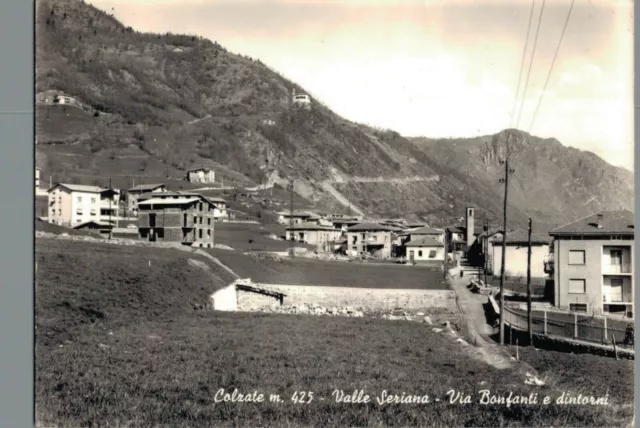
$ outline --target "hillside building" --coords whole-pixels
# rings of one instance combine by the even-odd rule
[[[179,242],[186,245],[212,247],[214,242],[215,222],[214,212],[216,207],[213,202],[203,196],[191,194],[181,195],[161,195],[148,199],[138,201],[138,231],[140,239],[152,242]]]
[[[48,190],[48,218],[50,223],[72,227],[92,221],[114,221],[119,215],[119,204],[120,194],[119,190],[101,188],[97,186],[93,186],[58,183]]]
[[[191,183],[215,183],[215,173],[212,169],[206,168],[198,168],[194,169],[188,171],[186,177],[187,181]]]
[[[553,238],[553,263],[550,270],[554,276],[554,305],[560,308],[578,312],[609,313],[623,314],[629,317],[634,317],[635,284],[634,275],[634,214],[627,210],[620,211],[601,211],[550,231],[549,235]]]
[[[142,184],[129,189],[126,193],[126,204],[127,212],[132,215],[137,216],[137,205],[138,201],[141,196],[149,193],[156,194],[167,192],[167,187],[163,184]]]

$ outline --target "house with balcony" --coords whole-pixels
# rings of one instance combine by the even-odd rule
[[[559,308],[580,312],[592,312],[598,314],[621,314],[633,318],[635,289],[634,272],[634,214],[627,210],[618,211],[601,211],[550,231],[550,235],[553,239],[553,263],[547,263],[547,269],[554,275],[554,304]]]
[[[107,189],[96,186],[58,183],[48,190],[48,221],[51,223],[71,227],[92,221],[104,221],[113,220],[119,216],[119,191],[115,189]]]
[[[214,240],[215,219],[214,214],[216,207],[209,199],[197,194],[179,194],[175,195],[162,195],[158,197],[138,201],[138,233],[141,240],[153,242],[179,242],[185,245],[212,247]]]
[[[386,259],[390,258],[394,250],[392,242],[394,237],[393,233],[395,229],[388,226],[381,225],[377,223],[369,223],[368,222],[354,225],[348,228],[346,233],[347,237],[347,255],[356,257],[359,256],[372,256],[378,258]]]
[[[141,184],[127,190],[126,195],[126,207],[127,213],[136,216],[137,214],[137,203],[141,196],[151,193],[154,194],[163,193],[167,191],[166,185],[162,184]]]
[[[316,246],[317,251],[328,252],[332,251],[333,249],[332,243],[336,242],[341,237],[342,233],[340,230],[330,226],[326,226],[311,222],[302,222],[286,228],[286,240],[304,243]]]

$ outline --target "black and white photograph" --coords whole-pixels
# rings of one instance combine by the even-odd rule
[[[634,3],[624,0],[35,0],[35,87],[34,394],[36,427],[624,427],[634,427],[635,246],[634,241]]]

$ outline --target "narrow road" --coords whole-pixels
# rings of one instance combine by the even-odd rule
[[[499,369],[507,369],[513,366],[511,355],[504,349],[499,348],[489,337],[493,333],[493,329],[487,323],[484,311],[483,304],[487,302],[487,297],[477,294],[472,293],[467,287],[469,283],[469,276],[464,277],[454,276],[451,279],[451,285],[457,297],[458,304],[462,312],[466,322],[466,326],[469,336],[470,343],[476,346],[476,350],[483,360],[489,364]]]

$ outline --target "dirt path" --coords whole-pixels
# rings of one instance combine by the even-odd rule
[[[489,337],[493,332],[492,327],[487,324],[483,306],[487,298],[470,292],[467,288],[469,281],[468,277],[454,277],[450,280],[457,297],[457,301],[464,318],[469,336],[470,343],[475,345],[475,351],[489,364],[499,369],[507,369],[514,366],[511,355],[505,350],[492,343]]]

